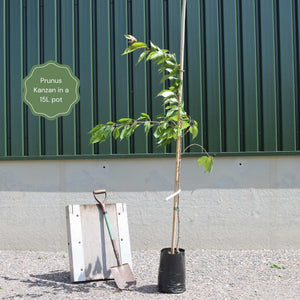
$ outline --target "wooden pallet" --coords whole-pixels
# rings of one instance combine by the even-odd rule
[[[70,205],[66,207],[68,245],[71,278],[71,282],[78,282],[94,280],[112,279],[110,268],[117,265],[117,262],[113,250],[109,235],[102,212],[99,205]],[[112,230],[120,256],[121,264],[128,263],[132,269],[132,264],[128,224],[126,204],[122,203],[106,204],[107,213],[111,224]]]

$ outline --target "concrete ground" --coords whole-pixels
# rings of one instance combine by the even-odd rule
[[[74,284],[70,282],[70,278],[68,254],[64,252],[45,252],[1,250],[0,255],[0,299],[136,299],[253,299],[300,299],[300,250],[245,250],[241,251],[219,250],[186,250],[186,292],[178,295],[160,294],[157,290],[157,279],[159,259],[159,251],[133,251],[132,255],[134,272],[137,282],[136,290],[119,292],[113,280],[88,282]]]

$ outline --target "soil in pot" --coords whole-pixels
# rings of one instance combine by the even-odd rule
[[[182,293],[185,291],[185,249],[179,249],[179,253],[171,254],[171,248],[165,248],[161,250],[160,257],[160,262],[158,280],[158,288],[159,292],[164,293],[171,293],[175,294]]]

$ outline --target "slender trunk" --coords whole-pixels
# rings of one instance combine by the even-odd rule
[[[184,55],[184,50],[185,28],[186,6],[186,0],[182,0],[182,5],[181,31],[180,55],[180,62],[181,74],[180,72],[181,85],[179,89],[178,101],[180,105],[181,100],[182,102],[183,79]],[[181,163],[182,133],[178,138],[176,144],[176,158],[175,177],[174,192],[178,191],[180,187],[180,177]],[[172,234],[171,253],[175,255],[175,242],[177,229],[179,213],[179,193],[174,197],[173,212],[173,223]],[[179,128],[182,128],[182,117],[180,114],[180,110],[178,110],[178,122],[177,124]]]

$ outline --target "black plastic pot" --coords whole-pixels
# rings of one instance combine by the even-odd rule
[[[158,280],[158,288],[159,292],[164,293],[170,293],[175,294],[182,293],[186,290],[185,287],[185,249],[179,249],[179,253],[171,254],[171,248],[165,248],[161,250],[160,257],[160,262]]]

